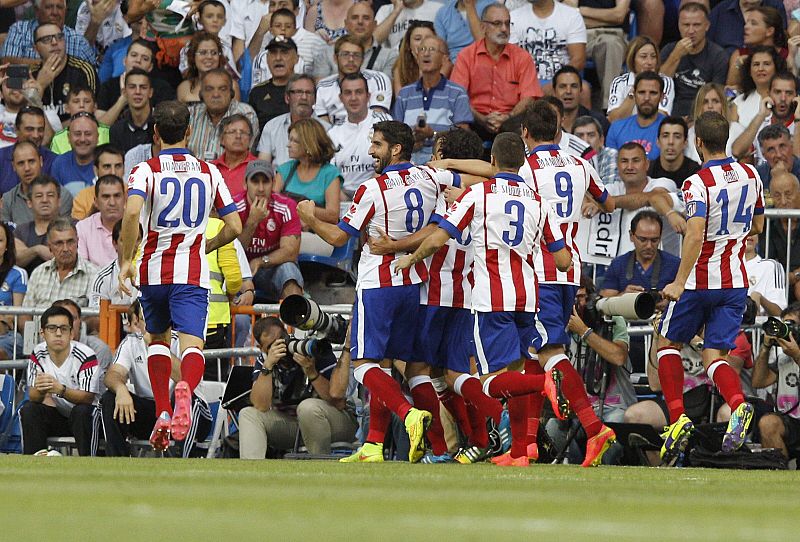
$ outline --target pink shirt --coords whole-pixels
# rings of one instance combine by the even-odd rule
[[[102,268],[118,257],[112,243],[112,232],[104,227],[101,220],[100,213],[97,212],[80,221],[76,224],[76,228],[78,235],[78,254],[83,258]]]
[[[256,155],[249,153],[245,160],[237,166],[231,169],[226,165],[225,160],[226,155],[224,152],[221,156],[211,162],[213,164],[217,166],[229,190],[230,194],[238,194],[246,189],[245,182],[245,173],[247,165],[252,161],[259,159]]]

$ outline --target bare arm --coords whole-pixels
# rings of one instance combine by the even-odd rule
[[[630,0],[618,0],[614,8],[607,9],[588,7],[579,7],[579,10],[584,19],[587,28],[598,26],[621,26],[625,21],[627,17],[630,5]],[[590,24],[590,21],[596,24]]]
[[[474,159],[444,159],[429,162],[428,165],[435,168],[453,170],[484,178],[490,178],[497,174],[497,169],[489,163],[482,160]]]
[[[370,237],[368,241],[371,253],[379,255],[402,252],[412,252],[416,250],[426,238],[439,228],[436,224],[431,223],[418,231],[408,236],[401,239],[395,240],[391,238],[384,232],[379,229],[380,237]]]
[[[754,361],[751,380],[754,388],[762,388],[769,387],[777,381],[777,375],[769,368],[768,363],[769,355],[772,345],[768,344],[764,341]]]
[[[16,263],[22,267],[26,266],[37,257],[39,257],[44,260],[50,260],[52,257],[49,248],[43,245],[36,245],[29,247],[19,239],[15,239],[16,259]]]
[[[376,43],[381,44],[387,40],[393,25],[397,18],[403,10],[403,4],[402,0],[393,0],[393,9],[387,18],[377,25],[373,33],[373,38]]]
[[[423,260],[438,251],[450,238],[450,234],[442,228],[438,228],[428,236],[415,251],[414,253],[404,256],[398,260],[397,265],[398,270],[407,268]]]
[[[299,202],[297,209],[302,222],[328,243],[336,247],[344,246],[348,242],[349,235],[336,225],[324,222],[315,216],[315,209],[316,205],[310,200]]]
[[[567,44],[567,50],[569,57],[569,64],[580,71],[585,67],[586,57],[586,43],[574,43],[572,44]]]
[[[534,98],[532,97],[525,97],[520,100],[514,108],[510,111],[509,116],[514,116],[523,113],[532,102],[533,104]],[[585,62],[585,50],[584,52],[584,64]]]
[[[633,97],[629,93],[625,98],[620,105],[607,113],[607,119],[611,122],[626,118],[632,115],[635,104]]]
[[[206,241],[206,253],[212,252],[217,249],[230,243],[242,233],[242,226],[240,217],[237,211],[233,211],[219,218],[225,223],[223,227],[215,237]]]
[[[677,300],[683,292],[688,277],[695,265],[700,254],[703,242],[706,220],[704,217],[691,217],[687,223],[687,230],[683,241],[680,265],[674,281],[664,288],[663,294],[666,299],[673,300]]]
[[[350,326],[348,326],[348,330],[344,345],[336,366],[332,372],[329,385],[330,403],[340,410],[344,409],[346,402],[346,395],[349,384],[350,368],[351,359],[350,352]]]
[[[315,215],[321,220],[335,225],[339,221],[340,203],[340,196],[341,178],[337,177],[334,181],[330,183],[325,192],[325,207],[317,207],[315,210]]]
[[[767,108],[767,104],[772,104],[772,99],[768,96],[762,99],[761,104],[757,113],[745,129],[736,139],[732,145],[732,153],[736,158],[741,158],[748,154],[755,140],[760,129],[767,118],[771,114],[771,110]]]
[[[274,267],[287,262],[296,262],[299,254],[300,244],[300,237],[296,235],[286,235],[281,237],[279,248],[269,253],[269,263],[264,263],[262,257],[255,258],[250,261],[250,266],[253,276],[261,268],[267,268]]]

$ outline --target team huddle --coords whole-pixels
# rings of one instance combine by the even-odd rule
[[[536,101],[523,114],[522,135],[506,132],[495,137],[489,162],[449,154],[443,149],[459,147],[457,131],[438,134],[431,165],[410,164],[414,141],[411,128],[397,121],[375,123],[370,149],[377,175],[359,186],[348,211],[336,226],[316,218],[312,200],[297,206],[303,224],[333,246],[343,246],[351,236],[368,235],[359,260],[350,347],[355,379],[369,391],[369,429],[362,447],[343,462],[384,461],[383,443],[393,414],[403,421],[410,443],[408,461],[474,463],[489,459],[500,466],[527,466],[539,456],[537,435],[545,399],[559,420],[574,412],[588,436],[583,467],[598,465],[616,436],[595,414],[581,377],[565,353],[570,340],[567,328],[581,280],[581,257],[575,240],[585,201],[611,212],[616,204],[587,160],[564,153],[553,143],[559,129],[557,114],[545,101]],[[202,376],[203,314],[203,286],[208,283],[203,254],[232,240],[242,228],[226,188],[214,167],[192,157],[181,147],[189,133],[188,118],[173,101],[156,107],[155,126],[165,146],[160,155],[134,169],[129,180],[129,198],[121,236],[124,258],[120,280],[123,289],[133,277],[137,220],[144,230],[139,276],[146,327],[154,339],[148,349],[148,367],[159,417],[150,440],[158,450],[186,435],[192,390]],[[705,167],[682,184],[688,224],[677,278],[662,291],[670,302],[660,322],[659,372],[670,417],[661,457],[668,464],[684,450],[694,426],[683,411],[681,347],[704,328],[703,365],[733,412],[723,442],[724,452],[740,448],[754,412],[745,401],[738,376],[725,359],[738,333],[746,302],[745,241],[750,232],[760,232],[764,224],[762,186],[756,170],[725,155],[729,123],[718,113],[704,113],[696,121],[697,148],[705,160]],[[181,382],[175,387],[175,411],[169,401],[169,328],[181,335]],[[452,457],[448,451],[439,414],[441,401],[468,441]],[[203,234],[212,205],[226,225],[214,239],[204,240]],[[390,371],[393,360],[403,361],[411,403]]]

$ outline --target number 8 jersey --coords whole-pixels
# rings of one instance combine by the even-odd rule
[[[140,250],[141,257],[138,276],[140,285],[186,284],[209,288],[209,272],[205,252],[205,232],[212,204],[217,210],[220,217],[237,210],[218,167],[193,157],[187,149],[164,149],[159,155],[134,167],[128,179],[128,195],[140,195],[145,201],[140,218],[144,236]]]
[[[705,167],[687,179],[682,188],[688,218],[700,217],[706,220],[703,244],[697,262],[688,276],[685,288],[689,290],[712,290],[734,288],[745,288],[749,286],[744,258],[746,239],[749,235],[753,216],[764,213],[762,180],[753,166],[735,162],[733,158],[706,162]]]

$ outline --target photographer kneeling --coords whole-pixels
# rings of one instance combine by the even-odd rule
[[[798,333],[791,328],[800,323],[800,303],[794,303],[781,312],[781,318],[788,326],[788,335],[785,339],[774,336],[765,323],[764,340],[754,363],[752,378],[753,388],[765,388],[777,383],[775,403],[775,412],[764,414],[758,421],[761,446],[780,449],[786,458],[800,458],[800,393],[798,393],[798,382],[800,378],[800,346],[798,346]]]
[[[317,340],[318,351],[315,358],[296,353],[288,354],[287,339],[291,340],[280,319],[266,316],[255,323],[253,333],[262,352],[254,367],[252,389],[250,397],[253,406],[242,409],[239,415],[240,455],[241,459],[265,459],[268,446],[277,450],[292,450],[299,427],[304,443],[310,454],[329,454],[332,441],[353,442],[358,423],[353,412],[345,408],[344,393],[348,380],[349,365],[338,366],[330,343],[324,340]],[[349,344],[345,343],[345,350],[349,350]]]

